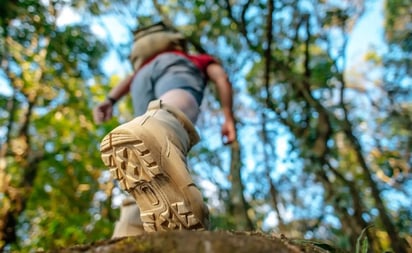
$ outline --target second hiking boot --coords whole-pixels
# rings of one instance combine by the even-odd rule
[[[134,199],[129,197],[123,200],[120,209],[120,219],[116,222],[113,233],[112,238],[124,237],[131,236],[135,236],[139,235],[144,234],[143,222],[141,221],[139,209]]]

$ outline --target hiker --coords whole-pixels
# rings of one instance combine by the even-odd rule
[[[216,59],[206,54],[189,54],[186,49],[186,41],[182,35],[160,23],[148,28],[142,29],[135,33],[133,47],[130,58],[135,72],[123,80],[107,94],[107,98],[94,109],[93,114],[95,122],[101,123],[111,118],[114,104],[125,95],[130,93],[136,118],[117,127],[103,138],[100,149],[103,162],[110,170],[113,177],[119,181],[120,187],[128,192],[135,200],[140,210],[140,215],[144,230],[148,232],[175,230],[207,230],[209,226],[209,211],[203,201],[202,194],[194,183],[187,167],[186,158],[188,151],[200,140],[194,125],[199,114],[199,108],[202,101],[206,84],[209,80],[216,86],[224,118],[221,132],[225,145],[235,141],[236,137],[235,123],[232,111],[232,88],[225,71]]]

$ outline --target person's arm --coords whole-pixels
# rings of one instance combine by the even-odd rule
[[[129,75],[124,79],[117,85],[111,89],[107,96],[105,100],[99,104],[94,108],[93,113],[94,121],[98,124],[108,120],[112,117],[113,109],[114,104],[125,95],[129,92],[131,83],[133,78],[133,75]]]
[[[119,100],[125,95],[129,92],[131,83],[134,76],[135,75],[129,75],[120,82],[117,86],[113,87],[109,93],[108,94],[107,99],[114,99],[112,100],[117,101]]]
[[[227,144],[231,143],[236,140],[236,133],[235,120],[233,114],[232,108],[233,102],[233,95],[231,83],[229,82],[228,77],[225,71],[221,65],[217,63],[212,63],[207,66],[206,72],[208,77],[216,86],[222,109],[225,120],[222,126],[222,136],[225,138],[224,143]]]

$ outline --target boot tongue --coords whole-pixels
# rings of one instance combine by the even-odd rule
[[[164,109],[162,110],[164,110],[170,114],[176,119],[177,119],[186,131],[189,138],[189,146],[187,150],[188,151],[196,144],[200,141],[200,138],[193,124],[192,123],[184,113],[178,109],[172,106],[164,104],[161,100],[155,100],[149,103],[148,110]]]
[[[191,140],[188,131],[184,128],[182,123],[172,114],[167,111],[162,109],[158,109],[153,112],[152,117],[158,122],[162,125],[161,131],[166,135],[168,140],[170,141],[177,147],[186,155],[189,151],[192,146]]]

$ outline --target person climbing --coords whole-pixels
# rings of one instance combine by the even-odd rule
[[[213,57],[207,54],[191,54],[187,52],[184,36],[175,30],[161,23],[137,31],[134,36],[134,42],[130,59],[135,72],[123,80],[108,93],[106,100],[97,105],[92,112],[96,123],[101,123],[112,118],[113,108],[117,101],[127,94],[131,94],[135,118],[130,121],[115,128],[103,138],[100,148],[102,161],[110,170],[113,177],[119,181],[120,187],[132,196],[140,210],[140,217],[143,224],[144,231],[149,232],[173,230],[207,230],[209,226],[209,212],[200,191],[193,181],[188,169],[186,157],[191,148],[200,140],[194,125],[199,114],[206,84],[210,81],[215,84],[224,118],[221,130],[223,140],[226,145],[236,140],[236,130],[232,107],[233,94],[231,84],[226,73],[220,63]],[[125,215],[129,221],[119,222],[117,228],[131,222],[130,215]],[[128,232],[114,232],[122,236]],[[133,213],[138,213],[135,209],[129,208]]]

